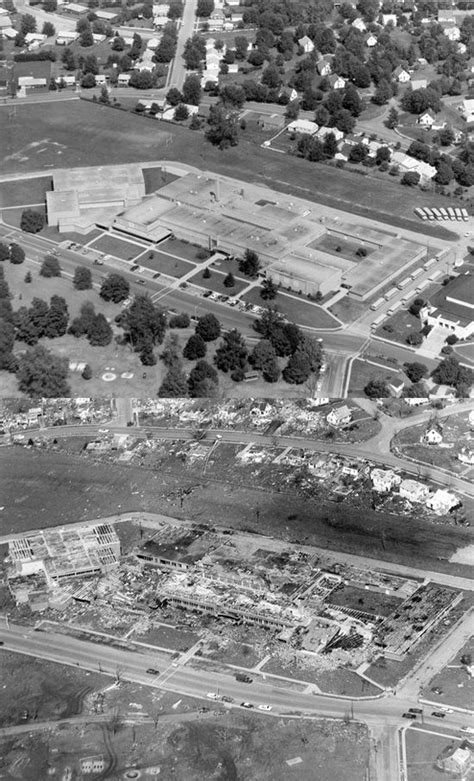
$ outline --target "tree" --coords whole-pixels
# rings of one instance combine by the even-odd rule
[[[89,364],[86,364],[83,370],[81,375],[84,380],[90,380],[92,377],[92,370]]]
[[[230,271],[226,276],[223,281],[224,286],[227,288],[231,288],[235,286],[235,279],[232,273]]]
[[[42,29],[42,34],[48,36],[46,37],[51,37],[55,36],[56,32],[54,25],[50,22],[44,22]]]
[[[201,99],[202,92],[200,78],[195,74],[189,74],[186,78],[183,84],[183,99],[186,104],[196,105],[199,106]]]
[[[95,316],[95,309],[93,303],[89,301],[87,301],[82,304],[80,311],[80,315],[72,320],[68,332],[75,337],[78,338],[88,333],[90,325]]]
[[[399,114],[395,108],[391,108],[387,117],[384,124],[385,124],[387,128],[392,129],[396,128],[399,123]]]
[[[437,183],[441,185],[448,185],[452,180],[454,176],[453,170],[450,165],[446,162],[440,161],[437,166],[437,172],[434,178]]]
[[[166,95],[166,100],[172,108],[180,104],[184,99],[182,94],[178,88],[172,87]]]
[[[375,380],[370,380],[364,388],[364,393],[370,398],[388,398],[390,394],[388,387],[384,380],[380,379],[373,379]]]
[[[406,339],[407,344],[408,344],[412,346],[419,346],[422,344],[423,340],[423,336],[421,333],[417,332],[413,332],[408,335]]]
[[[408,362],[404,363],[404,372],[412,383],[418,383],[422,379],[427,376],[428,372],[427,368],[424,364],[417,362]]]
[[[270,277],[266,277],[262,282],[260,290],[260,297],[264,300],[270,301],[275,299],[278,293],[278,286]]]
[[[353,117],[359,116],[362,110],[362,102],[360,98],[359,94],[355,86],[349,82],[345,86],[343,94],[342,108],[349,110]]]
[[[17,377],[19,390],[32,398],[58,398],[70,396],[70,389],[67,383],[69,364],[68,359],[56,356],[44,347],[38,345],[27,350],[19,359],[19,365],[16,373]]]
[[[141,89],[145,90],[154,88],[156,80],[155,76],[152,72],[148,71],[134,71],[131,75],[129,82],[130,87],[137,89]]]
[[[290,384],[302,384],[308,379],[311,373],[311,368],[310,363],[306,355],[305,355],[298,350],[290,356],[287,366],[284,369],[282,374],[284,381]]]
[[[112,301],[115,303],[119,303],[128,297],[130,290],[129,282],[122,276],[116,273],[111,273],[103,280],[99,295],[106,301]]]
[[[29,33],[34,33],[37,29],[36,20],[34,16],[30,14],[23,14],[20,19],[20,31],[22,35],[26,35]]]
[[[46,255],[43,261],[39,272],[40,276],[49,278],[54,277],[61,277],[61,269],[59,261],[57,257],[53,255]]]
[[[150,346],[162,343],[166,329],[166,317],[164,312],[159,306],[155,306],[148,295],[136,296],[131,306],[117,316],[116,321],[125,331],[127,340],[131,343],[135,351],[140,352],[147,351]]]
[[[104,315],[99,313],[94,315],[87,329],[87,335],[89,343],[93,346],[105,346],[111,343],[113,336],[113,332],[111,327]]]
[[[122,52],[125,48],[125,42],[122,36],[120,36],[117,31],[111,43],[111,48],[113,51],[117,51]]]
[[[27,283],[31,283],[32,281],[32,275],[30,271],[28,271],[25,276],[24,278],[24,282]]]
[[[425,301],[421,298],[415,298],[411,304],[409,308],[409,312],[415,316],[418,316],[421,310],[425,305]]]
[[[81,290],[92,289],[92,274],[90,269],[84,266],[77,266],[75,269],[73,281],[73,285],[76,290]]]
[[[55,338],[60,337],[66,334],[69,318],[67,304],[64,298],[56,295],[53,295],[50,300],[50,304],[44,331],[44,335],[49,338]]]
[[[214,10],[214,0],[198,0],[196,10],[196,16],[203,18],[209,18]]]
[[[0,318],[0,370],[5,370],[9,371],[13,366],[14,357],[13,354],[13,349],[15,338],[15,329],[12,323],[3,318]]]
[[[92,73],[88,73],[88,74],[83,75],[80,82],[81,87],[85,88],[86,89],[94,88],[96,85],[96,81],[95,77]]]
[[[218,369],[224,372],[233,371],[237,369],[244,369],[247,362],[248,351],[244,340],[240,332],[235,329],[233,329],[225,334],[221,344],[216,351],[214,358],[214,362]]]
[[[385,105],[391,99],[392,95],[392,90],[389,82],[385,79],[381,79],[378,83],[376,88],[374,94],[371,99],[374,104],[379,105]]]
[[[368,149],[366,145],[362,143],[359,143],[354,146],[352,146],[349,154],[349,158],[348,158],[350,162],[358,163],[362,162],[367,158],[368,154]]]
[[[8,245],[2,242],[0,242],[0,261],[4,261],[10,258],[10,250]]]
[[[196,325],[195,332],[198,335],[206,342],[213,341],[219,337],[221,333],[221,329],[220,322],[214,314],[209,313],[198,318],[198,321]]]
[[[158,397],[170,397],[177,398],[186,396],[188,392],[188,383],[185,375],[182,370],[180,364],[170,367],[162,382],[158,391]]]
[[[188,313],[181,313],[171,317],[168,324],[170,328],[188,328],[190,325],[190,317]]]
[[[246,92],[242,86],[229,84],[224,86],[220,90],[219,95],[221,102],[225,105],[232,106],[236,108],[241,108],[246,100]]]
[[[105,105],[110,105],[110,97],[108,89],[106,85],[104,84],[101,88],[100,94],[99,97],[99,103],[101,103]]]
[[[92,31],[90,27],[83,30],[79,37],[79,42],[80,46],[84,48],[88,48],[94,45],[94,41]]]
[[[253,278],[257,277],[260,269],[260,263],[258,255],[255,251],[247,248],[244,253],[244,258],[239,260],[239,268],[240,272],[249,277]]]
[[[189,338],[186,344],[183,349],[183,357],[189,360],[194,360],[202,358],[206,355],[207,349],[206,343],[202,337],[198,334],[192,334]]]
[[[185,104],[179,104],[176,108],[174,113],[174,117],[175,121],[186,121],[189,117],[189,110]]]
[[[333,118],[335,125],[337,129],[346,134],[350,133],[354,130],[356,123],[355,119],[350,112],[346,109],[342,109],[336,113]]]
[[[335,136],[333,132],[330,132],[325,135],[323,143],[323,153],[326,158],[330,159],[334,158],[338,150],[338,145]]]
[[[237,119],[235,115],[228,115],[222,106],[216,105],[211,106],[208,119],[209,126],[206,132],[206,137],[209,142],[223,150],[231,146],[236,146],[238,143],[238,134]]]
[[[31,312],[27,307],[23,306],[18,309],[14,314],[15,339],[19,341],[22,341],[29,345],[36,345],[43,332],[44,329],[40,331],[32,321]]]
[[[22,264],[25,258],[25,253],[23,249],[17,243],[12,243],[10,246],[10,262],[15,265]]]
[[[66,70],[71,71],[76,70],[76,62],[74,54],[70,47],[66,47],[63,52],[61,58],[64,66]]]
[[[438,139],[442,147],[443,146],[448,146],[452,145],[455,139],[455,135],[451,127],[448,126],[439,131],[438,135]]]
[[[401,183],[410,187],[419,184],[420,178],[420,174],[416,172],[412,171],[407,171],[409,172],[405,172],[401,180]]]
[[[453,354],[450,354],[431,372],[431,377],[436,383],[448,385],[454,387],[459,391],[460,387],[464,390],[465,387],[469,388],[472,384],[473,380],[473,374],[471,370],[459,364],[457,357]]]
[[[20,227],[22,231],[32,233],[39,233],[43,228],[45,219],[43,213],[29,208],[22,212]]]
[[[278,381],[280,375],[280,371],[275,350],[270,341],[266,339],[261,339],[255,346],[252,353],[249,357],[249,361],[254,368],[261,370],[263,378],[268,382],[274,382]]]
[[[218,386],[218,378],[217,371],[209,364],[204,360],[199,360],[190,373],[188,380],[188,385],[189,395],[193,398],[197,398],[216,397]]]

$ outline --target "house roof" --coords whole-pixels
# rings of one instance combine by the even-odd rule
[[[474,275],[470,274],[463,274],[451,281],[432,296],[429,303],[435,311],[431,311],[433,315],[439,314],[445,319],[457,322],[463,326],[467,325],[474,320],[474,279]]]
[[[428,108],[430,109],[428,109],[424,111],[419,115],[419,119],[428,116],[432,119],[435,120],[436,116],[432,109]]]

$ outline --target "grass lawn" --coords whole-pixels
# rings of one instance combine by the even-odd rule
[[[69,241],[80,245],[84,245],[103,235],[103,231],[97,228],[90,231],[86,234],[83,234],[74,232],[60,233],[60,239]]]
[[[471,637],[462,648],[453,657],[448,665],[444,668],[431,679],[428,686],[423,691],[423,696],[431,701],[441,704],[454,706],[471,709],[474,698],[474,680],[467,674],[465,666],[461,665],[460,660],[464,654],[470,654],[474,658],[474,637]],[[438,688],[442,691],[441,695],[437,694],[431,690],[434,688]]]
[[[297,322],[302,326],[306,326],[326,330],[332,330],[340,327],[339,323],[327,312],[319,306],[304,299],[278,292],[277,296],[270,304],[287,317],[291,322]],[[265,304],[260,295],[260,287],[254,287],[242,296],[244,300],[263,307]]]
[[[457,353],[461,360],[470,363],[474,362],[474,343],[470,343],[468,344],[459,344],[455,345],[455,352]]]
[[[378,380],[382,379],[389,383],[401,380],[403,376],[401,371],[396,369],[392,370],[387,367],[383,368],[367,362],[361,359],[355,359],[352,364],[348,394],[351,396],[358,397],[364,397],[364,387],[372,380]]]
[[[445,737],[410,728],[406,733],[407,767],[409,781],[433,781],[433,779],[446,777],[443,773],[436,769],[435,764],[436,759],[441,752],[452,744],[456,745],[460,738],[453,737],[451,740]],[[444,732],[447,730],[440,725],[440,731]]]
[[[357,696],[375,694],[381,690],[358,676],[354,671],[343,668],[340,668],[334,671],[327,671],[321,672],[307,668],[287,667],[275,656],[260,669],[265,673],[270,673],[307,682],[316,684],[323,692],[351,696]]]
[[[406,189],[389,177],[379,180],[371,177],[369,186],[361,187],[361,176],[352,172],[318,164],[309,164],[306,160],[283,155],[271,155],[242,134],[239,145],[216,154],[215,149],[205,140],[204,135],[171,124],[164,131],[161,125],[131,113],[120,111],[87,101],[70,101],[50,104],[46,112],[41,104],[19,105],[15,117],[10,117],[7,110],[0,111],[0,133],[3,143],[3,155],[0,159],[0,173],[36,171],[54,167],[132,163],[159,159],[176,160],[246,181],[265,183],[277,190],[366,216],[433,236],[455,239],[457,235],[438,225],[428,225],[413,221],[413,209],[417,206],[443,206],[446,200],[434,193],[410,192],[410,198],[406,198]],[[73,144],[71,144],[71,127],[75,127]]]
[[[366,253],[365,257],[369,257],[377,247],[364,244],[363,242],[357,242],[328,233],[310,244],[309,246],[315,249],[319,249],[330,254],[343,257],[355,263],[365,259],[357,255],[357,251],[363,247]]]
[[[45,200],[45,193],[52,190],[52,178],[48,176],[42,177],[29,178],[24,180],[13,180],[0,183],[0,208],[38,204],[44,204]]]
[[[198,272],[195,276],[191,277],[190,282],[201,286],[206,289],[209,289],[218,293],[228,295],[232,297],[237,295],[249,284],[239,279],[235,279],[235,283],[233,287],[226,287],[223,282],[228,275],[212,269],[210,278],[204,278],[202,271]]]
[[[406,309],[400,309],[390,317],[376,330],[375,334],[385,339],[405,345],[407,344],[406,340],[409,335],[413,333],[419,333],[421,329],[420,318],[412,314]]]
[[[143,252],[144,246],[139,244],[124,240],[111,235],[103,234],[101,237],[90,243],[91,248],[98,250],[124,260],[133,260],[140,254]]]
[[[402,602],[399,598],[388,596],[384,594],[362,589],[351,585],[344,586],[340,589],[338,589],[330,595],[329,603],[382,616],[387,616],[397,608]]]
[[[146,249],[143,253],[136,257],[136,261],[141,265],[145,267],[173,277],[180,278],[193,270],[194,265],[184,260],[179,259],[162,252]]]
[[[198,635],[189,631],[180,630],[171,626],[160,625],[153,628],[145,634],[140,634],[133,632],[131,639],[148,644],[179,651],[192,646],[198,639]]]
[[[195,262],[202,262],[202,259],[197,256],[203,248],[182,240],[176,239],[168,239],[159,245],[161,251],[178,257],[184,260]]]
[[[1,214],[4,222],[16,229],[20,230],[21,219],[23,211],[23,207],[15,207],[13,208],[4,209]],[[35,211],[42,213],[45,218],[45,223],[43,228],[38,235],[57,241],[60,241],[60,235],[56,227],[48,226],[46,222],[46,210],[44,206],[36,206]]]
[[[367,304],[350,299],[346,296],[338,301],[328,309],[331,313],[345,323],[351,323],[367,312]]]

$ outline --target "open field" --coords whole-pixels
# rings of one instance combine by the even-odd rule
[[[290,156],[272,155],[242,136],[238,147],[217,153],[202,135],[174,125],[164,130],[154,122],[128,112],[123,112],[85,101],[67,102],[67,111],[61,102],[48,105],[48,111],[40,104],[17,107],[16,115],[12,118],[6,109],[0,112],[0,134],[4,140],[4,155],[0,162],[0,173],[40,171],[56,166],[66,167],[86,165],[115,164],[162,159],[179,161],[247,181],[263,182],[276,189],[385,222],[440,238],[453,239],[457,236],[441,226],[423,225],[412,220],[414,206],[436,206],[445,202],[440,196],[413,191],[407,200],[405,188],[387,178],[383,180],[371,179],[371,187],[361,187],[361,177],[354,173],[316,164]],[[70,126],[75,126],[74,143],[71,144]]]
[[[470,655],[472,659],[474,656],[474,637],[471,637],[455,656],[451,659],[449,664],[433,677],[425,688],[422,693],[425,698],[431,701],[444,705],[454,706],[471,710],[474,700],[474,679],[468,675],[465,665],[462,665],[460,661],[463,655]],[[436,688],[441,690],[442,694],[438,694],[431,689]]]
[[[130,639],[142,643],[153,645],[164,648],[181,651],[190,647],[198,640],[198,635],[188,631],[180,630],[171,626],[160,625],[153,628],[145,634],[141,634],[134,632],[130,635]]]
[[[214,480],[209,471],[198,478],[181,463],[171,470],[159,464],[149,469],[103,462],[61,452],[28,450],[14,446],[0,449],[0,472],[2,476],[2,503],[5,508],[0,521],[0,534],[80,521],[130,511],[160,512],[180,518],[201,519],[243,530],[257,530],[261,533],[343,552],[358,553],[421,568],[434,568],[461,576],[470,577],[473,569],[467,565],[451,564],[447,559],[458,549],[472,544],[472,530],[454,526],[434,525],[414,515],[409,517],[374,511],[368,506],[361,507],[348,501],[336,502],[306,496],[297,491],[283,492],[264,484],[259,488],[255,477],[242,484],[235,483],[235,470],[221,480]],[[192,487],[192,492],[182,503],[176,491]],[[259,507],[259,521],[255,516],[255,507]]]
[[[357,697],[378,694],[380,690],[351,670],[340,668],[333,671],[327,670],[319,672],[309,668],[286,666],[275,656],[261,668],[263,673],[271,673],[315,684],[322,692]]]
[[[396,382],[404,377],[401,371],[397,369],[391,369],[388,367],[379,366],[361,359],[355,359],[352,364],[348,394],[353,397],[364,396],[364,388],[370,380],[383,379],[389,383]]]
[[[148,249],[135,259],[137,263],[145,267],[173,277],[180,278],[193,270],[194,266],[192,263],[170,255],[160,251],[148,250]]]
[[[45,193],[52,190],[52,178],[48,176],[17,180],[13,180],[6,182],[0,182],[0,208],[9,207],[21,206],[29,204],[44,204],[45,200]]]
[[[321,329],[336,329],[341,326],[332,316],[321,307],[304,299],[291,295],[287,295],[283,292],[278,292],[276,298],[270,302],[276,309],[287,317],[292,322],[297,322],[302,326],[306,326]],[[261,299],[259,287],[254,287],[242,296],[243,300],[261,306],[265,306],[265,302]]]
[[[97,239],[88,244],[91,248],[124,260],[132,260],[142,253],[145,248],[143,244],[129,241],[107,234],[103,234]]]
[[[385,617],[391,614],[400,604],[400,598],[390,596],[350,585],[343,585],[343,587],[335,590],[330,596],[329,601],[332,605],[336,605],[366,612]]]
[[[459,740],[455,738],[450,739],[441,735],[426,733],[410,727],[406,732],[407,766],[409,781],[433,781],[433,779],[447,777],[435,767],[435,762],[438,755],[449,746],[458,744]],[[440,731],[445,732],[441,726]]]

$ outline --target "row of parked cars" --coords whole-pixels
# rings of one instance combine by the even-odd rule
[[[214,291],[206,290],[202,295],[202,297],[207,298],[212,301],[226,303],[230,306],[236,308],[241,311],[251,312],[254,314],[259,315],[264,311],[263,307],[251,303],[247,303],[236,298],[224,294],[220,294]]]

